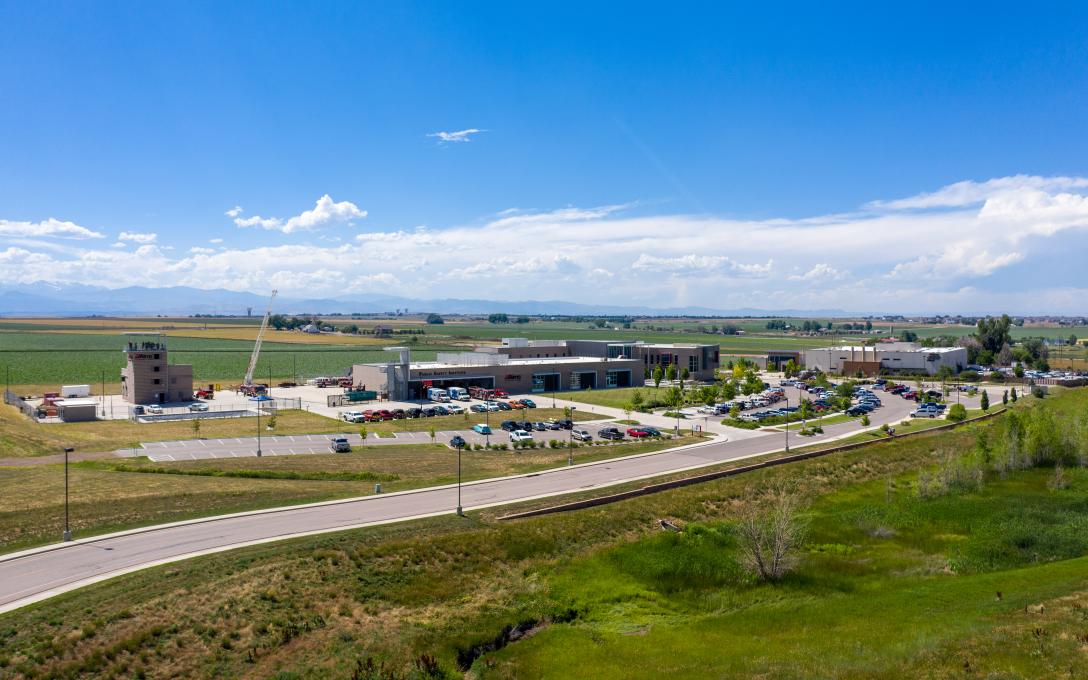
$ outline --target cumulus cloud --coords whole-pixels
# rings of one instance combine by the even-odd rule
[[[89,239],[104,238],[104,234],[92,230],[69,221],[65,221],[49,218],[40,222],[0,220],[0,237],[52,237],[70,239]]]
[[[481,223],[440,228],[409,228],[359,233],[336,244],[313,238],[307,243],[247,248],[206,248],[192,243],[190,251],[174,254],[151,243],[131,243],[138,249],[99,247],[56,239],[8,238],[6,259],[0,262],[0,281],[79,281],[112,285],[160,285],[164,276],[177,285],[249,291],[275,285],[286,295],[312,296],[372,292],[431,298],[437,295],[505,299],[565,299],[570,301],[658,306],[693,305],[716,308],[840,308],[853,311],[960,311],[971,314],[1005,310],[1081,313],[1076,276],[1088,226],[1088,179],[1020,176],[952,185],[913,197],[863,205],[861,211],[790,219],[747,220],[677,214],[635,214],[634,205],[572,206],[543,211],[507,210]],[[310,210],[288,219],[235,216],[235,220],[274,220],[273,229],[303,232],[361,217],[363,211],[323,196]],[[1046,276],[1024,277],[1015,296],[997,284],[996,275],[1023,267],[1044,254],[1051,259]]]
[[[143,244],[154,243],[157,239],[157,233],[143,233],[122,231],[118,237],[119,241],[125,241]]]
[[[347,223],[354,219],[364,218],[368,213],[349,201],[336,202],[326,193],[316,201],[315,207],[285,220],[277,217],[266,218],[258,216],[243,218],[239,216],[241,209],[237,208],[227,212],[228,215],[235,210],[239,211],[233,217],[234,223],[240,228],[257,227],[268,230],[277,230],[288,234],[300,231],[314,230],[332,224]]]
[[[427,137],[439,139],[439,143],[465,143],[473,141],[473,136],[487,131],[486,130],[474,128],[471,128],[452,132],[442,131],[427,134]]]
[[[238,217],[245,210],[240,206],[237,205],[232,208],[226,211],[224,214],[229,217],[234,218]]]
[[[223,239],[221,238],[211,238],[213,239],[209,239],[209,243],[215,244],[219,244],[223,243]]]

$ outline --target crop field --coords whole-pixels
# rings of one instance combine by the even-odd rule
[[[0,332],[0,378],[6,379],[9,369],[11,385],[98,384],[104,377],[108,384],[117,383],[124,361],[122,350],[124,339],[121,335],[62,333],[33,333],[17,332]],[[282,343],[273,340],[264,342],[255,374],[258,379],[267,379],[270,370],[274,381],[325,375],[344,375],[351,364],[389,360],[390,354],[380,350],[347,345]],[[240,382],[246,370],[253,347],[252,342],[240,340],[167,337],[172,363],[193,363],[195,382]],[[436,349],[423,349],[413,354],[420,359],[434,359]]]

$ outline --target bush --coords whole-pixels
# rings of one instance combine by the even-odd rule
[[[862,426],[869,426],[871,422],[869,418],[868,414],[863,414],[861,418],[860,422]]]
[[[965,405],[957,403],[950,406],[948,410],[947,419],[954,422],[960,422],[966,419],[967,415]]]

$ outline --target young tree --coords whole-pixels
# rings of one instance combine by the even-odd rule
[[[863,414],[861,418],[860,422],[862,426],[869,426],[871,422],[869,418],[868,414]]]
[[[739,417],[741,410],[738,404],[733,404],[730,408],[729,414],[731,418],[735,420]]]
[[[623,404],[622,408],[625,415],[625,419],[630,420],[631,417],[631,413],[634,409],[634,404],[630,401],[628,401]]]
[[[950,405],[946,418],[951,421],[956,422],[960,422],[966,419],[967,415],[965,405],[958,403]]]
[[[275,415],[271,415],[267,420],[267,428],[270,430],[275,430],[277,423],[277,419]]]
[[[796,552],[803,544],[808,524],[802,518],[803,505],[798,495],[778,487],[771,491],[766,510],[761,510],[750,496],[744,504],[739,519],[737,529],[741,553],[746,566],[762,581],[779,581],[794,567]]]
[[[663,374],[662,369],[660,365],[655,365],[652,372],[652,378],[655,388],[659,388],[662,380]]]
[[[731,381],[727,381],[722,384],[721,392],[724,399],[728,401],[731,401],[736,398],[737,392],[736,384]]]
[[[1003,393],[1002,398],[1002,403],[1003,405],[1007,405],[1009,401],[1009,390],[1005,389]]]
[[[806,420],[811,419],[814,414],[814,408],[811,401],[803,398],[799,407],[798,413],[801,419]]]
[[[641,410],[644,403],[644,399],[642,394],[640,390],[635,389],[630,400],[634,410],[639,411]]]
[[[1010,392],[1010,398],[1013,403],[1016,403],[1018,398],[1017,392],[1015,387],[1013,387]]]
[[[198,438],[200,430],[201,424],[199,418],[194,418],[191,422],[191,427],[193,434],[194,438]]]
[[[990,408],[990,402],[987,391],[983,390],[981,396],[980,405],[981,409],[985,412]]]
[[[435,443],[436,433],[435,429],[433,426],[428,429],[428,433],[433,444]]]
[[[665,376],[668,381],[675,381],[677,376],[677,370],[675,364],[671,363],[667,366]]]
[[[365,427],[361,427],[359,433],[362,440],[362,446],[366,447],[366,443],[368,434],[367,428]],[[432,443],[433,441],[433,434],[432,436]]]

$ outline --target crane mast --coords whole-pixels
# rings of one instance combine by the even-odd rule
[[[256,366],[264,335],[268,325],[272,309],[272,305],[278,291],[274,289],[271,294],[269,301],[267,310],[262,321],[248,367],[243,383],[243,387],[248,390],[252,385],[253,374]]]

